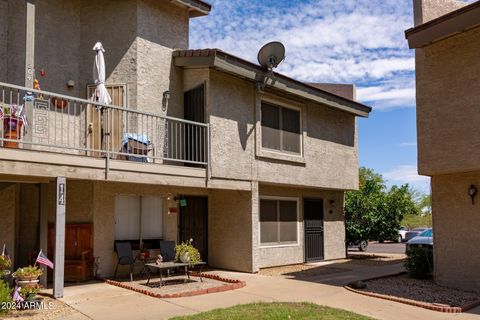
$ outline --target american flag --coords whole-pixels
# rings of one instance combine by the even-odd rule
[[[1,255],[5,257],[9,260],[11,260],[8,253],[6,246],[6,244],[4,244],[3,247],[2,253]]]
[[[52,269],[54,269],[54,265],[47,257],[42,251],[41,249],[35,263],[43,264],[44,265],[51,268]]]

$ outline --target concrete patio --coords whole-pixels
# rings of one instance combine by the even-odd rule
[[[115,309],[115,319],[167,319],[173,316],[192,314],[213,309],[254,302],[289,301],[293,302],[306,301],[328,306],[344,309],[379,319],[405,320],[418,319],[478,319],[480,314],[480,306],[462,314],[449,314],[431,311],[385,300],[367,297],[347,291],[342,285],[354,280],[368,277],[395,273],[402,270],[402,264],[393,264],[382,266],[349,266],[350,271],[322,275],[314,278],[309,281],[304,281],[268,276],[222,271],[213,272],[231,278],[247,281],[247,286],[241,289],[225,292],[185,298],[167,299],[158,299],[109,285],[105,283],[96,283],[66,287],[63,301],[80,312],[68,318],[71,319],[109,319]]]

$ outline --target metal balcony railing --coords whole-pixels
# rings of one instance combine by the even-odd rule
[[[81,155],[143,162],[164,163],[174,162],[179,163],[207,166],[209,157],[209,125],[201,123],[114,106],[106,105],[87,100],[49,92],[37,90],[0,82],[0,117],[2,124],[0,131],[0,146],[8,148],[19,148]]]

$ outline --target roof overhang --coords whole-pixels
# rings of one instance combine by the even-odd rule
[[[192,19],[194,17],[205,16],[209,14],[211,10],[211,5],[203,1],[199,0],[170,0],[170,1],[186,6],[189,10],[189,15]]]
[[[446,38],[466,31],[473,28],[480,26],[480,1],[468,5],[420,25],[405,31],[405,35],[408,41],[409,48],[420,48],[435,42]]]
[[[179,67],[192,68],[200,68],[204,67],[213,68],[253,82],[260,81],[263,77],[267,75],[267,70],[262,67],[217,49],[207,49],[203,50],[177,50],[172,53],[175,61],[175,65]],[[320,103],[361,117],[368,117],[372,109],[371,107],[362,104],[317,88],[311,85],[293,79],[278,73],[274,73],[274,79],[269,79],[267,83],[268,87],[305,99]]]

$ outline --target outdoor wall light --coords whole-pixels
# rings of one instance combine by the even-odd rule
[[[475,185],[472,184],[469,189],[468,191],[469,197],[470,195],[472,202],[472,206],[474,203],[474,199],[478,191]]]
[[[74,80],[68,80],[67,83],[67,87],[72,88],[76,85],[75,84]]]
[[[170,92],[171,91],[167,90],[163,92],[163,98],[168,101],[170,98]]]

